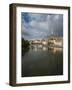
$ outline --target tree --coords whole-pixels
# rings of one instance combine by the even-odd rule
[[[30,45],[28,40],[24,40],[22,37],[22,48],[29,48],[29,44]]]

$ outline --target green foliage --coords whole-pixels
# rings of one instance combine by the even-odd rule
[[[22,48],[29,48],[29,44],[30,45],[28,40],[24,40],[22,37]]]
[[[29,51],[29,47],[30,45],[28,40],[24,40],[22,37],[22,56],[27,52]]]

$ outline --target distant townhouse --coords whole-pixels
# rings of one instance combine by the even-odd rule
[[[48,40],[48,44],[52,46],[64,47],[63,46],[63,38],[61,37],[50,37]]]

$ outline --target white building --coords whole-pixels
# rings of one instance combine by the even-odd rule
[[[55,40],[54,43],[54,45],[62,47],[60,46],[63,46],[63,44],[62,40]]]
[[[62,37],[50,37],[48,41],[49,45],[61,47],[63,47],[63,41]]]

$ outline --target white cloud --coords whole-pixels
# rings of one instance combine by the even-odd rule
[[[40,14],[31,14],[31,19],[32,19],[30,23],[29,21],[29,26],[30,26],[37,29],[42,31],[42,30],[46,31],[44,30],[48,30],[49,26],[48,28],[48,23],[49,23],[47,18],[46,20],[47,16],[48,15],[44,16],[43,14],[43,16]]]
[[[28,35],[29,39],[36,38],[37,39],[38,38],[42,38],[46,37],[50,34],[55,30],[56,30],[57,25],[56,27],[57,24],[55,23],[61,24],[62,21],[60,22],[59,23],[60,15],[50,15],[44,14],[46,15],[42,14],[35,14],[29,13],[28,15],[31,20],[31,21],[27,23],[24,21],[24,23],[22,23],[22,33],[25,32],[27,32],[26,35],[29,34],[30,35],[29,37]],[[60,27],[59,26],[59,28],[60,28]],[[27,37],[27,36],[26,36],[26,37]]]

